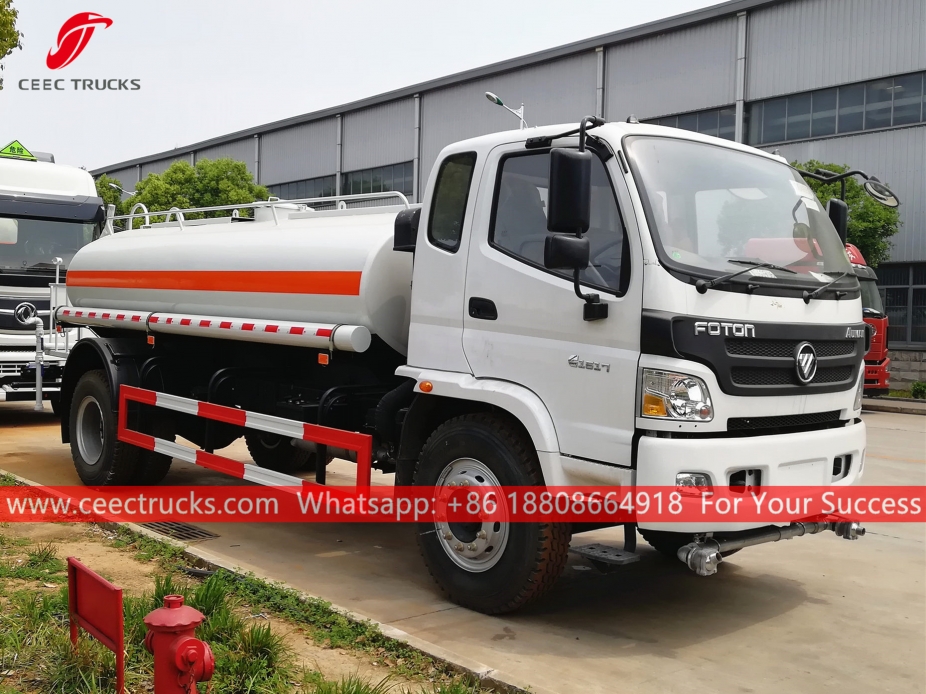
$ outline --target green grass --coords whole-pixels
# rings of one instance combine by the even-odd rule
[[[308,598],[293,590],[281,585],[267,582],[250,575],[242,576],[221,570],[212,577],[227,583],[231,593],[248,605],[285,618],[301,627],[318,644],[334,648],[352,649],[371,654],[385,664],[395,668],[397,673],[411,678],[424,677],[452,680],[455,674],[447,665],[436,661],[410,646],[385,636],[374,623],[355,620],[333,609],[329,603],[315,598]]]
[[[894,390],[890,390],[888,395],[889,397],[906,398],[912,398],[912,394],[910,390]]]
[[[437,680],[431,687],[432,694],[475,694],[481,691],[477,683],[453,677],[453,673],[417,651],[383,636],[374,624],[348,619],[322,600],[306,599],[292,589],[220,570],[202,582],[168,572],[155,576],[151,593],[123,598],[126,652],[126,682],[129,691],[146,691],[152,680],[153,657],[144,649],[145,616],[163,605],[164,595],[177,594],[206,617],[196,634],[210,644],[216,659],[216,673],[208,687],[212,694],[388,694],[407,694],[420,691],[420,687],[397,687],[389,677],[373,682],[353,674],[336,681],[326,680],[320,673],[300,666],[283,636],[266,622],[242,619],[240,613],[263,611],[297,624],[307,636],[326,646],[350,649],[367,654],[407,678]],[[75,650],[69,640],[67,586],[54,591],[26,588],[5,579],[39,579],[46,585],[66,580],[66,567],[58,557],[58,547],[47,542],[28,545],[8,539],[0,540],[0,594],[7,600],[0,614],[0,670],[10,672],[3,680],[0,694],[22,691],[39,691],[51,694],[93,694],[113,691],[115,684],[115,656],[83,632]],[[112,543],[167,565],[179,558],[176,548],[146,537],[132,536],[125,531],[117,534]]]

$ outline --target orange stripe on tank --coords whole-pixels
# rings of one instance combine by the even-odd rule
[[[334,295],[358,296],[360,292],[361,272],[351,271],[114,271],[88,271],[72,270],[67,273],[66,284],[70,287],[82,287],[124,289],[235,292]]]

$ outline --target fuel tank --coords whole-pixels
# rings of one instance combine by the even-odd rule
[[[280,221],[247,221],[196,225],[196,222],[119,232],[84,246],[73,258],[67,274],[67,295],[74,306],[354,325],[364,326],[401,354],[407,353],[413,254],[393,250],[394,222],[400,207],[323,212],[302,212],[280,215]]]

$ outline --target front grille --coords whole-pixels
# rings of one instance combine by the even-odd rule
[[[840,411],[832,411],[815,413],[775,416],[730,418],[727,422],[727,429],[731,431],[753,429],[785,428],[804,427],[834,422],[838,422]]]
[[[726,350],[729,355],[762,357],[767,358],[793,358],[796,347],[802,341],[794,340],[730,339],[725,340]],[[811,342],[818,357],[821,358],[847,356],[855,354],[855,341],[816,340]]]
[[[731,371],[731,377],[734,384],[741,386],[769,386],[802,385],[798,379],[793,364],[787,367],[777,368],[743,367],[734,367]],[[839,383],[851,380],[853,371],[852,366],[825,367],[820,366],[809,385]]]

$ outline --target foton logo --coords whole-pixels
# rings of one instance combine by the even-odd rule
[[[105,29],[113,24],[112,20],[95,13],[83,12],[70,17],[60,28],[57,38],[57,45],[50,50],[46,59],[47,67],[53,70],[61,69],[71,64],[82,52],[87,45],[97,26],[101,26]]]

